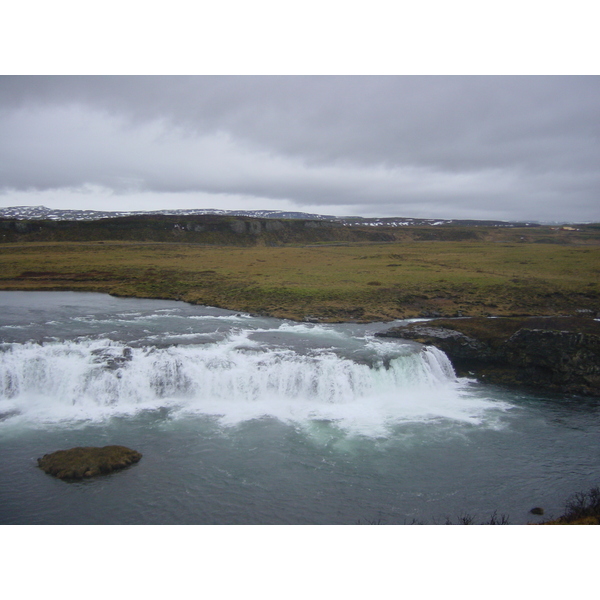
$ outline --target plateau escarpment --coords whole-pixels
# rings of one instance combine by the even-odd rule
[[[464,375],[472,374],[489,383],[535,387],[565,393],[600,396],[600,322],[591,317],[479,318],[444,319],[408,324],[377,334],[381,337],[408,339],[437,347],[448,355],[459,374]]]
[[[195,216],[139,215],[86,221],[22,220],[0,218],[0,243],[21,242],[59,242],[122,241],[184,243],[223,246],[254,246],[258,245],[275,246],[292,243],[355,242],[389,242],[395,239],[392,231],[367,227],[344,227],[342,223],[337,222],[301,219],[262,219],[211,215]]]

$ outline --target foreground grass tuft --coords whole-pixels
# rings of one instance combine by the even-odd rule
[[[586,492],[578,492],[569,498],[565,506],[565,512],[559,518],[543,523],[551,525],[566,525],[564,524],[576,525],[585,524],[596,525],[600,524],[600,487],[594,487]]]

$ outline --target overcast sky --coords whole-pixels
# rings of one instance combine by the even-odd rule
[[[70,77],[0,76],[0,206],[37,205],[67,209],[146,210],[172,208],[277,209],[345,215],[526,220],[600,221],[600,78],[596,76],[314,76]]]

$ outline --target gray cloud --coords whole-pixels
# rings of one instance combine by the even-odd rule
[[[0,185],[6,205],[14,190],[58,190],[93,184],[120,192],[123,203],[128,192],[233,194],[249,198],[288,201],[300,208],[310,206],[329,213],[351,208],[355,214],[480,218],[598,220],[600,145],[600,78],[591,77],[292,77],[0,77]]]

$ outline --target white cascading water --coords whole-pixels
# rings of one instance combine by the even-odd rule
[[[169,407],[174,415],[197,413],[216,416],[225,424],[233,424],[268,415],[285,421],[327,420],[364,433],[379,431],[392,422],[444,418],[477,421],[489,402],[464,395],[446,354],[434,348],[426,348],[384,360],[375,355],[371,364],[362,364],[326,351],[301,354],[287,348],[266,349],[239,331],[219,342],[196,345],[134,348],[104,339],[71,341],[43,344],[6,344],[0,354],[0,413],[19,419],[47,422],[102,419],[115,415],[136,413],[141,410]],[[381,352],[385,345],[373,344]]]

